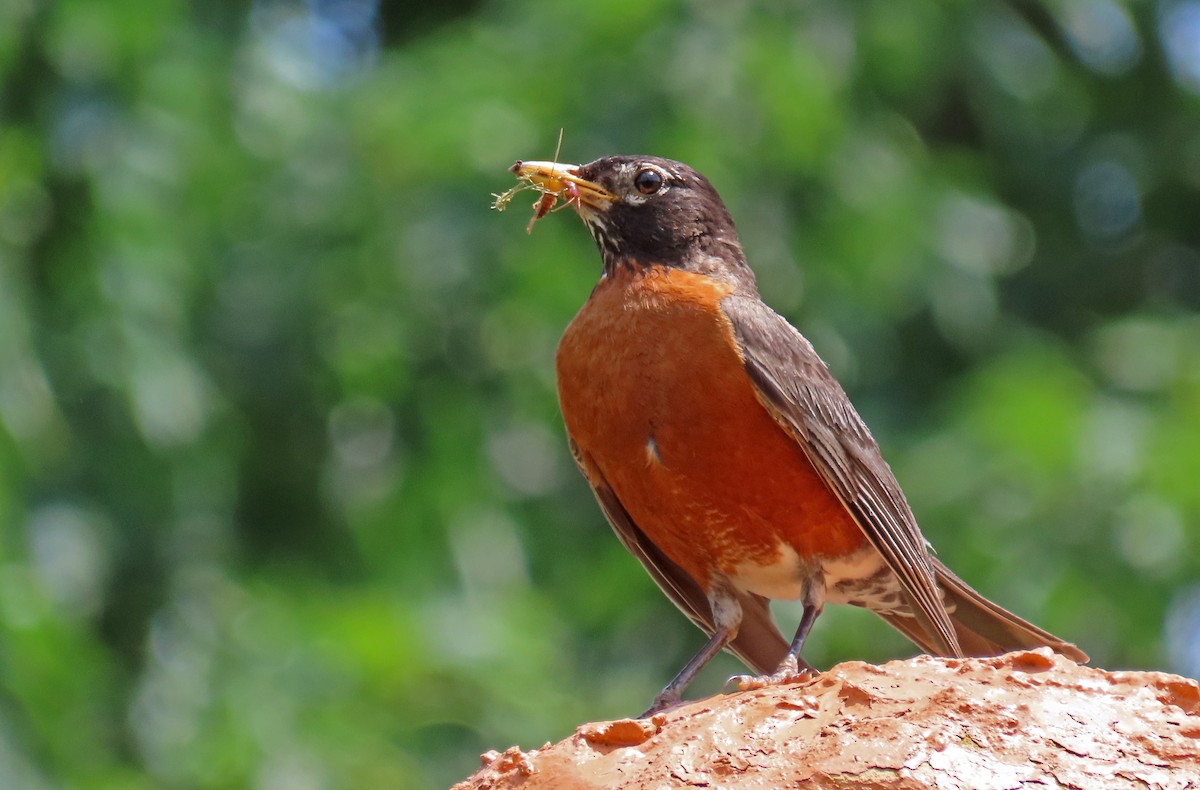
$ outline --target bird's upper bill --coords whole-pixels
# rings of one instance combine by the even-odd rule
[[[618,200],[618,196],[595,183],[578,176],[579,165],[567,164],[545,161],[522,161],[518,160],[510,169],[519,178],[534,185],[548,194],[552,194],[578,207],[605,208],[609,204]]]

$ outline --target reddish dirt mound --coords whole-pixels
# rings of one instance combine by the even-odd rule
[[[1200,688],[1194,680],[1156,672],[1111,672],[1083,667],[1042,649],[985,659],[949,659],[924,656],[877,666],[858,662],[842,663],[812,680],[720,696],[692,703],[644,721],[631,720],[586,724],[560,743],[522,753],[518,748],[482,755],[483,768],[453,790],[516,788],[668,788],[683,787],[960,788],[978,790],[1031,787],[1200,789]]]

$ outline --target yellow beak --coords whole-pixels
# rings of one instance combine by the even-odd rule
[[[550,193],[569,200],[578,197],[578,201],[589,207],[601,207],[606,202],[613,202],[619,200],[617,196],[595,183],[581,178],[577,175],[579,166],[545,161],[518,161],[509,169],[520,178],[527,181]]]

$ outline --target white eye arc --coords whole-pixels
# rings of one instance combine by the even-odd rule
[[[624,194],[624,202],[633,205],[641,205],[651,198],[663,194],[671,189],[671,174],[659,166],[647,163],[643,163],[633,168],[631,182],[633,188]]]
[[[666,183],[666,179],[661,171],[656,168],[646,166],[640,169],[634,177],[634,185],[638,192],[647,196],[658,193]]]

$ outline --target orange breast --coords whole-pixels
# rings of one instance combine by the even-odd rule
[[[604,476],[630,515],[648,537],[704,587],[716,572],[751,590],[774,598],[799,596],[799,576],[794,590],[776,580],[763,582],[757,568],[787,568],[845,555],[865,545],[865,537],[838,500],[832,495],[794,440],[782,430],[758,400],[737,349],[730,324],[718,307],[731,288],[710,278],[664,267],[644,273],[619,273],[602,281],[563,335],[557,358],[559,395],[567,430]]]

